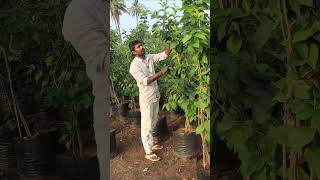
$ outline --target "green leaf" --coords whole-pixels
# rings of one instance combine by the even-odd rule
[[[38,82],[40,78],[41,78],[43,73],[41,71],[39,72],[35,75],[35,79],[37,83]]]
[[[291,62],[290,60],[290,65],[293,67],[297,66],[301,66],[307,63],[307,58],[303,58],[299,55],[297,51],[293,51],[292,53]]]
[[[301,120],[305,120],[309,119],[312,115],[313,113],[313,109],[312,104],[309,103],[304,101],[295,101],[295,102],[291,107],[292,112],[297,115],[296,116],[296,117]]]
[[[298,31],[294,34],[293,38],[293,42],[298,42],[306,40],[309,38],[318,31],[320,27],[318,22],[315,22],[313,25],[305,30],[302,31]]]
[[[311,119],[312,122],[316,127],[319,133],[320,133],[320,110],[318,109],[315,111],[314,112],[312,116],[312,121]]]
[[[196,134],[198,134],[202,133],[205,129],[205,128],[204,124],[199,125],[196,129]]]
[[[234,33],[228,38],[227,43],[227,47],[228,51],[234,54],[236,54],[240,51],[242,43],[242,39],[236,34]]]
[[[292,9],[293,9],[297,16],[300,16],[300,9],[299,0],[289,0],[289,3]]]
[[[261,23],[259,27],[258,27],[256,31],[253,35],[254,45],[255,43],[255,48],[259,49],[263,47],[269,38],[270,38],[274,25],[273,21],[269,20],[271,19],[263,18]]]
[[[301,148],[308,144],[312,141],[315,134],[315,129],[307,127],[298,127],[298,128],[290,126],[280,126],[282,127],[271,128],[270,133],[271,136],[276,139],[278,143],[283,144],[285,144],[292,148],[296,152],[300,150],[301,150]]]
[[[309,91],[311,88],[310,86],[303,81],[297,81],[297,83],[294,83],[292,89],[293,87],[293,93],[295,97],[302,99],[309,99],[310,97]]]
[[[254,104],[253,107],[253,115],[255,119],[258,123],[263,124],[270,116],[269,112],[268,114],[268,109],[265,104],[261,103],[257,103],[259,104]]]
[[[50,56],[46,58],[45,61],[46,66],[48,66],[52,65],[53,61],[53,56]]]
[[[203,33],[196,33],[195,36],[201,39],[206,40],[207,38],[205,34]]]
[[[219,43],[220,41],[221,43],[221,41],[225,36],[227,28],[227,25],[228,21],[226,21],[228,20],[224,21],[220,24],[219,25],[217,35]]]
[[[250,12],[251,2],[250,0],[243,0],[242,2],[242,6],[244,10],[248,12],[249,10]]]
[[[320,42],[320,32],[316,33],[313,37],[319,44]]]
[[[207,120],[204,122],[204,126],[207,133],[208,132],[210,134],[211,127],[210,124],[210,120],[211,119]]]
[[[199,39],[195,39],[195,40],[192,45],[192,47],[199,48],[200,48],[200,43]]]
[[[317,62],[319,57],[319,47],[314,43],[313,42],[310,46],[309,51],[309,57],[308,59],[309,63],[313,69],[316,69]]]
[[[303,5],[310,7],[313,7],[313,0],[299,0],[299,2],[302,6]]]
[[[184,36],[183,40],[183,44],[184,44],[192,38],[192,36],[193,35],[189,34],[185,36]]]
[[[208,59],[206,55],[205,54],[202,58],[202,63],[204,64],[208,64]]]
[[[305,59],[307,59],[309,55],[309,49],[307,43],[298,43],[294,44],[294,49],[298,52],[299,56]]]
[[[320,168],[319,164],[320,160],[320,148],[309,148],[306,150],[306,154],[305,156],[307,161],[309,165],[309,167],[311,167],[314,171],[317,177],[320,178]]]
[[[222,122],[218,125],[219,129],[219,131],[223,132],[228,130],[232,128],[234,123],[232,115],[228,113],[226,113],[223,117]]]

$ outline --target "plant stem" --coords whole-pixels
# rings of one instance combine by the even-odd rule
[[[19,104],[15,105],[17,106],[17,108],[20,118],[25,130],[28,137],[31,137],[31,133],[29,128],[26,122],[19,106]]]
[[[286,180],[286,171],[287,167],[286,158],[286,145],[283,144],[282,147],[282,165],[283,163],[282,175],[283,179]]]
[[[84,155],[83,157],[83,146],[82,139],[80,133],[80,129],[78,119],[78,112],[74,110],[73,112],[74,114],[74,122],[76,127],[76,131],[77,139],[79,147],[79,154],[81,159],[83,159]]]
[[[22,135],[20,127],[19,118],[16,106],[16,102],[14,94],[12,85],[12,81],[11,76],[10,69],[6,53],[5,49],[2,47],[0,47],[0,58],[2,53],[3,54],[6,66],[8,77],[9,84],[11,96],[14,108],[16,120],[20,138],[22,137]]]
[[[310,180],[311,180],[315,179],[313,178],[314,176],[314,172],[312,168],[310,170]]]
[[[221,0],[219,0],[219,7],[222,9],[224,9],[223,1]]]
[[[282,0],[281,3],[282,1],[283,10],[284,20],[286,27],[286,36],[287,36],[286,40],[287,48],[286,47],[287,51],[287,59],[288,63],[290,62],[292,49],[291,44],[291,38],[292,40],[291,31],[291,26],[290,26],[287,14],[287,9],[286,0]]]
[[[53,78],[54,84],[58,89],[58,86],[56,80],[55,73],[57,66],[59,63],[65,50],[67,42],[66,43],[65,41],[64,46],[61,53],[55,66],[53,72]]]

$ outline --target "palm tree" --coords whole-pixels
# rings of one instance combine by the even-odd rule
[[[138,0],[134,0],[133,4],[132,5],[129,9],[129,11],[131,15],[136,17],[137,23],[137,27],[138,25],[138,21],[139,17],[145,9],[145,6],[139,3]]]
[[[120,22],[120,16],[124,11],[124,13],[128,13],[127,8],[125,4],[124,0],[111,0],[110,8],[111,12],[112,19],[114,20],[116,27],[117,30],[119,34],[121,40]]]

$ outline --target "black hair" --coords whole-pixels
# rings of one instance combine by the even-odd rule
[[[131,52],[134,51],[135,45],[139,44],[140,43],[144,44],[144,42],[139,40],[134,40],[129,43],[129,47]]]

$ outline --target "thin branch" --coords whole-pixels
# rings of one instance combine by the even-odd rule
[[[5,49],[2,47],[0,47],[0,55],[3,54],[6,66],[8,76],[9,84],[11,95],[12,100],[14,108],[16,120],[20,138],[22,137],[22,135],[20,127],[19,118],[16,106],[16,102],[13,90],[12,83],[11,74],[9,65]]]
[[[67,41],[66,43],[65,41],[64,46],[61,53],[55,66],[53,72],[53,76],[54,84],[58,89],[58,86],[56,82],[55,73],[57,66],[62,58],[62,56],[65,50],[66,46]]]

